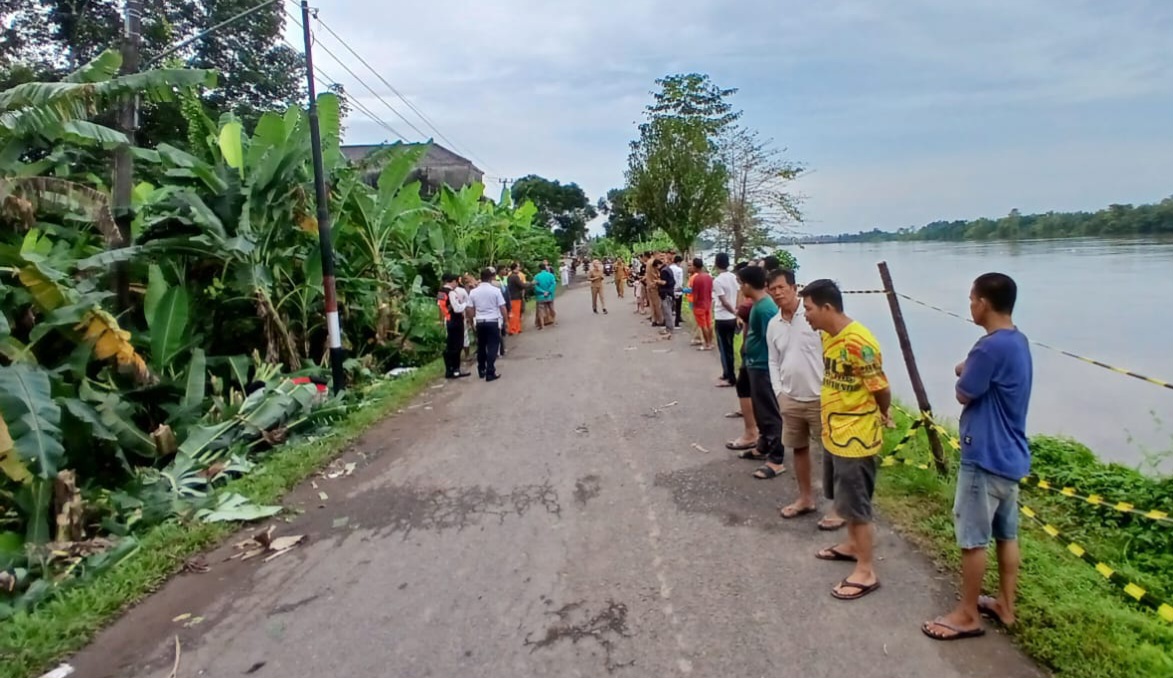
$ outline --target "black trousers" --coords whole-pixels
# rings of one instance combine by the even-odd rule
[[[681,317],[683,295],[674,297],[675,327],[680,327],[682,322]]]
[[[443,356],[447,375],[452,376],[460,373],[460,362],[465,332],[465,320],[462,315],[449,320],[446,324],[447,332],[447,337],[445,349]]]
[[[483,377],[496,375],[495,366],[501,343],[501,333],[498,321],[477,321],[476,326],[478,374]]]
[[[722,367],[722,379],[732,385],[736,383],[737,377],[735,370],[734,339],[737,332],[737,319],[715,320],[715,326],[717,341]]]
[[[767,455],[771,463],[782,464],[784,460],[784,448],[781,442],[783,423],[779,406],[772,386],[769,369],[748,368],[746,371],[749,378],[752,405],[759,432],[757,451],[761,454]]]

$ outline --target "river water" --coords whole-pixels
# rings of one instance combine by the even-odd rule
[[[1014,320],[1030,339],[1173,383],[1173,240],[1066,239],[1062,240],[983,243],[940,243],[912,242],[821,244],[792,248],[798,259],[800,283],[823,277],[837,280],[843,289],[880,289],[877,261],[888,261],[896,290],[968,318],[968,294],[973,278],[991,270],[1011,275],[1020,287]],[[1035,346],[1033,351],[1035,371],[1028,432],[1070,436],[1088,445],[1102,459],[1144,468],[1148,455],[1173,449],[1173,391]],[[953,369],[981,334],[981,328],[901,299],[916,359],[936,416],[956,421],[961,409],[953,395]],[[848,295],[845,299],[847,313],[869,327],[880,341],[895,395],[908,404],[915,400],[884,295]],[[1173,465],[1168,457],[1156,468],[1168,472]]]

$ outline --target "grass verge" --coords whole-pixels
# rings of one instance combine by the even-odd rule
[[[140,540],[140,549],[128,560],[84,584],[69,589],[29,613],[21,613],[0,624],[0,678],[28,678],[39,674],[53,663],[86,645],[96,633],[124,610],[152,593],[183,566],[186,560],[223,540],[238,529],[239,525],[170,521],[149,530]],[[253,472],[229,484],[225,490],[237,492],[260,504],[273,504],[300,482],[320,469],[371,426],[413,398],[440,374],[443,366],[437,361],[401,378],[374,386],[365,397],[365,405],[334,425],[334,434],[326,438],[289,444],[267,455]]]
[[[1018,622],[1010,635],[1025,652],[1059,675],[1075,678],[1173,678],[1173,624],[1162,620],[1154,611],[1131,602],[1124,592],[1023,516],[1019,535],[1023,556],[1019,588]],[[1020,499],[1067,535],[1142,586],[1162,593],[1173,576],[1173,568],[1166,568],[1160,529],[1169,532],[1168,526],[1144,524],[1142,518],[1113,516],[1109,509],[1086,506],[1068,498],[1023,487]],[[952,517],[954,479],[941,480],[932,472],[906,466],[884,467],[878,482],[876,501],[886,517],[906,536],[948,570],[960,573],[960,553],[955,544]],[[1078,443],[1040,436],[1032,441],[1035,471],[1046,477],[1060,477],[1074,462],[1083,466],[1087,483],[1106,480],[1118,490],[1103,495],[1115,499],[1131,499],[1121,493],[1122,481],[1110,479],[1117,475],[1161,489],[1170,487],[1168,479],[1136,479],[1136,471],[1099,463]],[[900,454],[927,462],[930,457],[927,440],[922,432]],[[898,429],[889,432],[888,448],[900,438],[911,422],[898,415]],[[987,587],[996,591],[996,573],[991,556]],[[1135,543],[1145,535],[1153,536],[1148,546]]]

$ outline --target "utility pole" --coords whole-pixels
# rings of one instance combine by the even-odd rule
[[[128,143],[120,145],[114,150],[112,187],[113,213],[120,237],[119,241],[107,243],[110,248],[126,247],[131,243],[133,215],[132,204],[133,170],[133,158],[130,147],[134,144],[138,120],[138,100],[136,95],[123,103],[118,113],[118,128],[128,139]],[[141,24],[143,9],[143,0],[126,0],[123,37],[121,47],[122,63],[120,73],[124,75],[135,73],[139,70],[140,60]],[[127,262],[120,262],[115,265],[115,287],[120,311],[130,307],[129,278]]]
[[[323,281],[328,333],[329,350],[333,381],[333,393],[339,393],[346,388],[346,375],[343,365],[344,360],[336,298],[334,257],[332,245],[328,197],[323,159],[312,55],[313,41],[310,24],[311,15],[308,0],[301,0],[301,9],[309,103],[308,107],[317,211],[319,242],[322,261]]]

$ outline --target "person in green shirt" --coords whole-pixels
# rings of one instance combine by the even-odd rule
[[[756,455],[751,456],[766,462],[754,471],[753,477],[759,479],[774,479],[784,472],[784,448],[781,441],[782,427],[782,418],[772,385],[769,369],[769,355],[767,335],[769,323],[779,311],[766,289],[767,270],[759,266],[747,266],[738,273],[742,294],[753,303],[749,316],[743,351],[743,365],[746,369],[750,387],[750,396],[759,433]]]
[[[554,308],[555,291],[557,284],[556,278],[544,262],[540,267],[540,272],[534,276],[533,282],[537,306],[537,327],[540,331],[546,324],[554,324],[556,320],[556,314]]]

